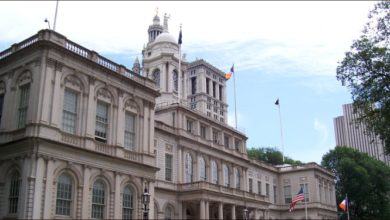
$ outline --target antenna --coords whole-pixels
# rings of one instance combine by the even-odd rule
[[[55,32],[56,24],[57,16],[58,6],[59,0],[57,0],[56,3],[56,7],[54,21],[53,29]]]
[[[51,29],[50,27],[50,23],[48,19],[46,17],[44,21],[46,23],[48,23],[48,28]]]

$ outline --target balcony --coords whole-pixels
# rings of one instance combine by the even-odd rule
[[[265,196],[249,192],[234,188],[228,187],[203,181],[199,181],[197,182],[178,184],[178,188],[179,192],[184,193],[189,193],[199,191],[213,192],[216,193],[223,195],[230,196],[237,196],[241,201],[242,199],[253,200],[259,202],[265,202],[269,203],[269,198]]]

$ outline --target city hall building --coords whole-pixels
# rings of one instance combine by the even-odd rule
[[[223,71],[202,59],[190,61],[180,56],[178,40],[168,32],[167,17],[160,25],[160,18],[156,15],[148,30],[148,42],[142,52],[142,62],[136,61],[131,69],[116,63],[52,30],[41,30],[36,34],[0,53],[0,219],[143,219],[145,214],[152,219],[305,219],[305,212],[309,219],[336,219],[335,175],[314,163],[297,166],[274,166],[247,157],[246,135],[227,124],[227,111],[226,82]],[[305,202],[298,202],[293,212],[288,212],[289,204],[301,187],[305,188]],[[143,199],[145,191],[151,196],[146,210]]]

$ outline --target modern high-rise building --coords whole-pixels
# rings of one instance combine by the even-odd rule
[[[132,69],[116,63],[52,30],[41,30],[36,34],[0,53],[0,219],[41,219],[141,219],[145,215],[150,219],[302,219],[307,215],[311,219],[337,219],[334,174],[314,163],[297,166],[276,167],[247,157],[246,135],[227,124],[226,80],[223,71],[202,59],[189,62],[180,55],[177,39],[169,34],[167,16],[162,26],[157,14],[148,30],[148,42],[142,52],[142,62],[136,60]],[[299,202],[293,212],[288,212],[289,204],[302,186],[305,190],[306,202]]]
[[[364,123],[358,123],[355,121],[359,116],[357,112],[353,109],[353,104],[345,104],[342,106],[343,110],[343,115],[338,117],[334,118],[334,124],[336,143],[337,146],[346,146],[351,147],[361,152],[367,153],[370,156],[377,159],[382,161],[388,165],[390,165],[390,157],[385,154],[384,147],[382,140],[367,129]]]

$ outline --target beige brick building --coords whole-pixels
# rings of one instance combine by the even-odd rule
[[[179,46],[175,38],[168,33],[167,18],[161,26],[160,19],[156,14],[149,29],[149,40],[143,51],[142,67],[137,60],[131,70],[71,41],[64,36],[51,30],[44,30],[0,53],[0,218],[52,219],[57,218],[94,218],[137,219],[143,216],[142,194],[146,188],[151,196],[148,215],[152,219],[243,219],[245,210],[249,219],[305,219],[305,202],[298,203],[294,212],[288,212],[289,203],[304,184],[306,189],[306,206],[309,219],[336,219],[336,206],[333,174],[314,163],[298,166],[286,166],[276,167],[248,158],[246,151],[246,135],[227,125],[226,83],[223,72],[204,60],[190,62],[183,58],[179,68]]]

